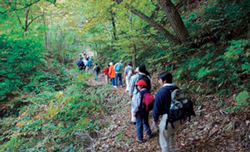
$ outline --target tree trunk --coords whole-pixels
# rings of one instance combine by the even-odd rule
[[[49,39],[48,34],[46,29],[44,33],[45,35],[44,34],[45,38],[45,46],[47,50],[49,47]],[[47,26],[46,15],[44,10],[43,15],[44,25]]]
[[[116,32],[116,28],[115,21],[114,14],[111,10],[111,19],[113,28],[113,32],[114,40],[117,40]]]
[[[164,11],[167,16],[170,23],[172,27],[175,31],[182,43],[185,43],[187,39],[189,36],[189,34],[184,24],[178,11],[175,7],[171,0],[158,0],[159,5],[163,8]]]
[[[154,27],[160,31],[166,38],[172,42],[177,45],[181,44],[179,40],[172,35],[172,34],[168,32],[165,28],[154,21],[152,20],[144,14],[138,10],[137,10],[134,8],[130,8],[130,11],[141,18],[142,19],[150,24],[150,26]]]
[[[132,64],[133,68],[137,67],[136,66],[136,45],[133,39],[133,35],[131,33],[131,42],[133,47],[133,51]],[[133,30],[132,21],[132,14],[130,11],[130,19],[129,17],[130,23],[130,30],[132,31]]]

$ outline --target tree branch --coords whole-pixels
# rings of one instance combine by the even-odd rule
[[[41,15],[40,15],[32,19],[28,24],[28,26],[34,21],[40,17],[44,15],[43,14]]]
[[[156,22],[152,20],[147,16],[138,10],[132,7],[130,7],[130,11],[141,18],[142,19],[147,22],[153,27],[154,27],[160,31],[166,38],[172,42],[177,45],[180,44],[181,44],[179,40],[177,39],[162,26],[160,25]]]
[[[3,14],[14,11],[21,10],[25,9],[33,5],[34,4],[38,3],[40,0],[38,0],[36,1],[26,5],[22,8],[16,8],[12,9],[12,8],[4,12],[0,12],[0,14]],[[12,7],[10,2],[9,1],[9,5]]]

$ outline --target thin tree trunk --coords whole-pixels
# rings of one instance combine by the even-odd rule
[[[130,8],[130,11],[141,18],[142,19],[150,24],[150,26],[154,27],[160,31],[167,39],[177,45],[181,44],[179,40],[172,35],[172,34],[168,32],[165,28],[154,21],[138,10],[137,10],[134,8]]]
[[[174,5],[171,1],[172,0],[158,0],[159,5],[163,8],[164,11],[167,16],[170,23],[172,27],[175,31],[181,41],[181,42],[185,43],[187,39],[189,36],[189,34],[186,27],[185,26],[178,11]]]
[[[113,32],[114,40],[117,40],[118,39],[116,35],[116,28],[114,15],[112,11],[111,12],[111,19],[113,28]]]
[[[45,46],[47,50],[49,47],[49,39],[48,35],[47,30],[44,32],[45,36]],[[47,26],[46,15],[44,10],[43,15],[44,25]]]

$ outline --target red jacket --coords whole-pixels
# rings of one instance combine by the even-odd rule
[[[109,73],[109,66],[108,66],[101,72],[104,73],[106,75],[110,74]]]

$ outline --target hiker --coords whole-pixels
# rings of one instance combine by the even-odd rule
[[[130,79],[132,75],[133,71],[132,64],[131,62],[128,62],[126,67],[124,69],[124,75],[126,83],[126,90],[128,93],[129,89],[129,85]]]
[[[166,72],[159,75],[158,76],[158,81],[162,87],[157,93],[155,99],[153,110],[154,125],[157,126],[159,125],[159,140],[162,151],[163,152],[171,152],[175,150],[174,143],[174,136],[175,132],[178,128],[180,125],[180,121],[176,121],[173,123],[174,127],[174,129],[169,122],[168,124],[167,121],[168,116],[171,103],[171,92],[176,89],[178,89],[178,87],[173,84],[172,79],[172,74],[168,72]],[[159,123],[159,116],[160,116],[162,115],[161,121]],[[166,122],[167,123],[167,127],[166,124]],[[167,129],[164,128],[168,127],[167,128]]]
[[[151,88],[151,81],[149,76],[149,72],[146,69],[145,65],[144,64],[140,65],[140,66],[136,68],[135,72],[137,72],[136,74],[132,76],[130,82],[129,87],[130,85],[129,90],[129,94],[132,100],[131,103],[131,121],[129,121],[129,123],[134,124],[136,124],[136,119],[133,115],[133,111],[136,100],[137,93],[139,92],[135,84],[138,82],[136,81],[143,79],[147,84],[147,91],[150,92]]]
[[[139,67],[137,67],[135,71],[135,74],[131,77],[130,81],[129,90],[129,94],[132,100],[131,103],[131,121],[129,121],[129,123],[134,124],[136,124],[136,117],[134,117],[133,113],[134,105],[134,101],[135,103],[137,93],[138,93],[136,88],[135,87],[135,83],[138,81],[139,77],[139,72],[138,74],[139,70]]]
[[[81,53],[80,55],[80,59],[77,61],[77,65],[80,71],[81,71],[85,69],[85,65],[83,61],[83,57]]]
[[[143,139],[143,125],[145,130],[145,131],[149,139],[150,138],[152,133],[148,122],[149,116],[149,111],[143,111],[142,108],[142,102],[144,99],[142,98],[145,98],[144,94],[148,92],[147,91],[146,87],[147,85],[145,81],[144,80],[140,80],[134,85],[136,85],[139,91],[136,97],[136,100],[135,105],[133,110],[133,114],[136,119],[137,137],[137,142],[142,143]]]
[[[83,52],[83,54],[86,60],[88,57],[86,53],[87,52]]]
[[[90,58],[85,59],[87,60],[86,65],[86,72],[88,72],[91,67],[92,63],[92,59]]]
[[[119,84],[121,88],[122,86],[122,77],[121,70],[122,64],[122,60],[119,61],[119,62],[114,65],[115,75],[115,87],[118,87],[118,78],[119,80]]]
[[[115,79],[115,73],[114,66],[112,62],[110,62],[109,66],[110,64],[109,71],[108,75],[111,81],[113,86],[115,86],[115,82],[114,77]]]
[[[101,72],[104,73],[105,77],[105,81],[107,85],[109,82],[109,74],[108,76],[109,72],[109,69],[110,65],[108,64],[106,68]]]
[[[95,80],[98,81],[99,81],[98,77],[99,71],[100,73],[100,68],[96,62],[95,65],[93,69],[94,74],[95,76]]]

